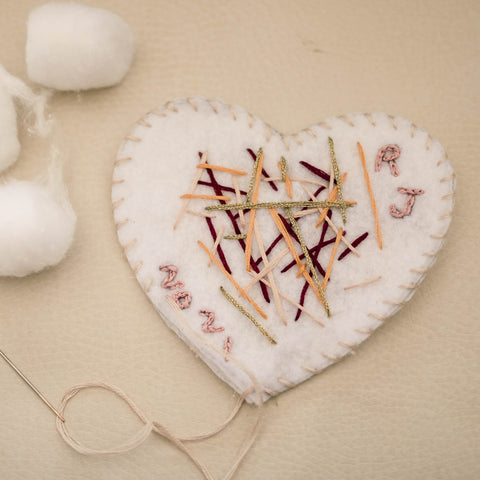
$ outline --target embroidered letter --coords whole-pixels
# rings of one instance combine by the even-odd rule
[[[396,145],[391,144],[383,147],[378,151],[375,164],[375,171],[378,172],[381,170],[382,162],[388,162],[390,167],[391,174],[396,178],[400,173],[397,166],[395,162],[399,157],[401,152],[400,148]]]
[[[227,363],[228,359],[228,355],[231,351],[232,345],[233,345],[233,341],[231,337],[229,336],[227,336],[224,342],[224,346],[225,360]]]
[[[213,325],[215,321],[215,313],[207,310],[200,310],[199,314],[207,318],[207,320],[202,324],[202,328],[203,332],[207,333],[211,333],[220,332],[224,331],[224,327],[217,327]]]
[[[398,218],[402,218],[405,216],[410,215],[414,204],[416,195],[422,195],[425,193],[424,190],[418,189],[410,189],[402,187],[399,187],[398,190],[400,193],[408,195],[405,208],[400,211],[393,203],[390,207],[390,212],[393,217]]]
[[[161,284],[163,288],[174,290],[175,289],[184,287],[184,283],[179,281],[175,282],[173,281],[178,273],[178,268],[173,265],[164,265],[159,267],[159,271],[167,272],[167,276]]]
[[[189,308],[190,305],[192,300],[192,297],[190,293],[185,291],[179,291],[181,292],[177,292],[171,296],[179,308],[183,310],[184,309]]]

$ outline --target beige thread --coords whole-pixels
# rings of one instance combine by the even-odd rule
[[[330,355],[326,353],[322,352],[322,356],[334,362],[340,361],[339,360],[343,357],[341,357]]]
[[[237,116],[233,108],[233,106],[229,105],[229,109],[232,116],[235,122],[236,120],[237,122]]]
[[[391,115],[387,115],[387,116],[389,119],[392,125],[395,130],[398,130],[398,126],[396,122],[394,117]]]
[[[117,448],[109,450],[96,450],[83,446],[70,436],[63,422],[57,423],[57,428],[60,434],[67,444],[80,453],[92,455],[100,455],[130,451],[145,441],[149,434],[153,431],[169,440],[183,452],[187,454],[204,476],[206,480],[213,480],[213,477],[206,467],[193,455],[183,443],[185,441],[197,440],[210,437],[224,429],[235,416],[241,406],[235,407],[229,418],[212,432],[185,438],[175,436],[157,422],[149,420],[133,402],[119,388],[104,384],[87,384],[74,387],[67,392],[62,400],[61,407],[63,412],[68,401],[82,389],[95,387],[105,388],[115,393],[127,403],[134,412],[146,425],[127,442]],[[241,362],[230,356],[229,358],[249,377],[259,397],[260,404],[255,424],[249,436],[244,443],[232,466],[224,478],[230,480],[257,437],[262,416],[261,409],[263,402],[263,396],[257,380]],[[200,340],[211,349],[218,352],[217,348],[200,337],[198,333],[193,331],[178,311],[177,315]],[[251,389],[242,393],[242,404],[244,398],[251,393]],[[172,309],[176,311],[172,305],[172,300],[167,298],[168,303]]]
[[[411,133],[410,131],[411,138],[414,138],[414,136],[418,127],[414,124],[412,122],[411,127]]]
[[[376,123],[371,114],[372,113],[364,113],[364,115],[373,127],[376,127]]]
[[[125,140],[136,142],[141,142],[142,139],[139,137],[132,135],[127,135],[125,138]]]
[[[449,193],[442,196],[441,199],[444,200],[448,200],[454,197],[455,195],[455,191],[453,191]]]
[[[120,206],[125,200],[124,196],[123,198],[122,196],[121,198],[113,202],[112,203],[112,209],[114,210]]]
[[[453,211],[450,211],[440,216],[439,219],[440,220],[448,219],[448,218],[452,217],[453,213]]]
[[[270,397],[274,397],[278,395],[281,392],[277,392],[272,390],[265,387],[263,388],[265,389],[263,389],[265,393],[267,393]]]
[[[272,132],[272,128],[269,124],[265,124],[266,130],[266,142],[269,142],[271,138]]]
[[[432,145],[433,140],[431,136],[428,134],[426,146],[426,150],[429,151]]]
[[[429,234],[430,238],[435,239],[444,239],[446,236],[446,232],[445,234],[439,235]]]
[[[453,172],[451,175],[447,175],[447,176],[440,179],[440,183],[448,182],[450,180],[454,180],[456,176]]]
[[[125,254],[137,243],[138,239],[136,238],[135,238],[129,242],[125,245],[124,246],[123,250]]]
[[[223,225],[220,228],[214,243],[211,251],[210,252],[212,256],[213,257],[214,257],[217,251],[218,246],[223,237],[225,228]],[[208,262],[208,267],[211,267],[212,262],[212,258],[210,258]]]
[[[413,273],[422,274],[426,274],[428,271],[428,269],[418,269],[412,268],[409,270]]]
[[[332,126],[331,126],[325,122],[321,121],[323,122],[319,122],[314,125],[330,130],[332,129]]]
[[[435,251],[437,252],[425,252],[421,255],[423,256],[430,257],[434,257],[438,255],[439,251]]]
[[[303,145],[303,141],[302,141],[299,133],[297,133],[292,135],[293,137],[296,141],[299,146],[302,146]]]
[[[382,316],[378,314],[373,313],[369,313],[368,316],[373,318],[381,322],[385,322],[387,319],[387,317]]]
[[[162,117],[166,117],[168,115],[165,112],[158,109],[155,109],[149,112],[149,113],[154,115]]]
[[[296,385],[282,378],[278,377],[277,380],[280,383],[288,388],[292,388]]]
[[[408,302],[402,301],[392,301],[384,300],[383,303],[393,306],[403,306]]]
[[[251,288],[259,281],[274,269],[275,267],[285,255],[290,251],[286,248],[270,261],[268,261],[265,268],[259,272],[255,274],[252,272],[250,272],[253,278],[250,281],[244,288],[245,291],[247,291]]]
[[[119,180],[114,180],[112,181],[112,185],[117,185],[121,184],[125,182],[125,179],[117,179]]]
[[[188,102],[195,112],[198,112],[198,107],[194,102],[192,98],[187,98],[187,102]]]
[[[308,133],[308,134],[314,138],[318,138],[316,134],[315,133],[311,128],[306,128],[304,131]]]
[[[116,223],[115,222],[115,227],[117,231],[120,227],[121,227],[127,223],[128,223],[129,219],[127,218],[124,219]]]
[[[254,123],[254,119],[253,115],[249,112],[248,113],[248,125],[250,129],[252,128]]]
[[[122,163],[124,163],[132,160],[132,157],[124,157],[122,158],[117,159],[114,161],[114,165],[116,166]]]
[[[167,109],[173,112],[178,113],[178,109],[172,102],[168,102],[165,106]]]
[[[214,104],[212,100],[207,100],[207,102],[215,114],[218,114],[218,110]]]
[[[381,277],[383,276],[380,276],[367,280],[354,284],[344,287],[344,290],[348,290],[362,286],[368,285],[376,282],[383,278]]]
[[[287,325],[287,321],[284,309],[280,298],[279,291],[277,286],[271,269],[267,274],[268,278],[271,285],[271,289],[274,297],[274,301],[277,308],[278,313],[284,325]],[[256,241],[260,251],[261,256],[264,262],[265,268],[269,267],[270,263],[265,252],[263,241],[260,231],[258,227],[258,223],[254,219],[254,229]],[[286,250],[288,253],[288,248]]]
[[[447,158],[445,154],[444,153],[442,157],[437,163],[437,167],[438,167],[444,163],[445,161],[446,163]]]
[[[134,271],[135,274],[139,274],[138,273],[143,266],[143,261],[139,261],[136,265],[133,271]]]
[[[349,125],[349,126],[354,127],[355,127],[355,124],[346,116],[348,115],[341,115],[337,117],[337,118],[343,121]]]
[[[358,332],[359,333],[369,335],[373,333],[374,331],[375,330],[360,328],[354,330]]]
[[[355,348],[358,346],[354,346],[345,342],[339,341],[338,340],[337,344],[349,350],[351,355],[356,355],[356,353]]]
[[[281,135],[282,142],[284,143],[285,147],[287,150],[288,152],[290,149],[290,144],[288,139],[287,136],[283,135]]]
[[[145,127],[150,128],[152,127],[152,124],[148,122],[148,121],[143,118],[139,120],[138,119],[137,124]]]
[[[404,285],[406,284],[402,284],[397,286],[400,288],[411,290],[415,290],[416,289],[418,285],[414,284]]]
[[[153,283],[153,278],[150,278],[146,283],[144,287],[145,292],[148,294],[150,291],[151,287]]]
[[[216,218],[216,215],[213,214],[209,214],[201,211],[196,211],[188,209],[185,212],[196,216],[207,218]]]
[[[321,373],[323,369],[320,370],[305,366],[301,366],[301,368],[310,373],[315,374],[315,375]]]

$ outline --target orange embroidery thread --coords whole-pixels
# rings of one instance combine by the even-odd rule
[[[197,164],[197,168],[202,169],[208,169],[226,172],[229,173],[236,175],[247,175],[247,172],[242,171],[234,169],[231,169],[223,166],[213,165],[205,163]]]
[[[365,179],[370,198],[373,211],[375,219],[377,239],[378,239],[379,248],[383,250],[383,244],[379,222],[377,210],[376,203],[366,165],[365,157],[362,145],[357,141],[357,146],[362,164]]]
[[[333,264],[336,252],[341,239],[343,234],[343,228],[339,228],[336,238],[335,242],[330,259],[329,263],[322,285],[322,289],[325,291],[333,266]]]
[[[318,221],[317,222],[316,226],[317,228],[322,224],[325,219],[326,216],[329,209],[328,207],[327,207],[323,209]],[[335,201],[337,194],[338,190],[338,186],[335,186],[330,193],[330,194],[327,201]],[[347,176],[347,173],[344,173],[341,179],[341,184],[343,184]]]
[[[205,251],[209,257],[217,266],[231,282],[239,292],[247,300],[264,319],[267,319],[267,315],[263,311],[256,303],[244,290],[236,281],[233,277],[223,266],[211,253],[205,245],[199,240],[197,242],[201,247]]]
[[[215,200],[219,200],[230,201],[231,199],[232,198],[226,196],[220,195],[205,195],[189,194],[185,194],[180,197],[182,199],[200,199]]]

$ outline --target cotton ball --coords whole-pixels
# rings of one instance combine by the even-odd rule
[[[71,245],[75,228],[76,217],[70,204],[57,169],[50,177],[48,184],[42,184],[24,181],[11,181],[0,186],[0,275],[21,277],[57,264],[62,260]]]
[[[134,38],[131,29],[121,17],[106,10],[70,2],[52,2],[36,8],[30,13],[27,26],[26,60],[28,76],[31,80],[44,86],[60,90],[81,90],[111,86],[120,82],[129,70],[134,54]]]
[[[16,113],[12,98],[5,88],[0,84],[0,171],[4,170],[13,164],[16,160],[20,151],[20,146],[17,133]]]

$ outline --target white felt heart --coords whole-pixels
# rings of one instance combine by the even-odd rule
[[[263,392],[263,399],[291,388],[348,354],[409,299],[436,258],[449,226],[453,206],[454,174],[441,145],[409,121],[384,114],[353,114],[319,123],[293,135],[283,135],[244,110],[213,101],[198,98],[172,102],[145,115],[121,144],[115,164],[112,195],[118,237],[137,279],[165,322],[206,362],[215,373],[241,394],[256,385],[258,390],[249,394],[248,401],[259,403],[258,385]],[[256,273],[264,275],[254,283]]]

